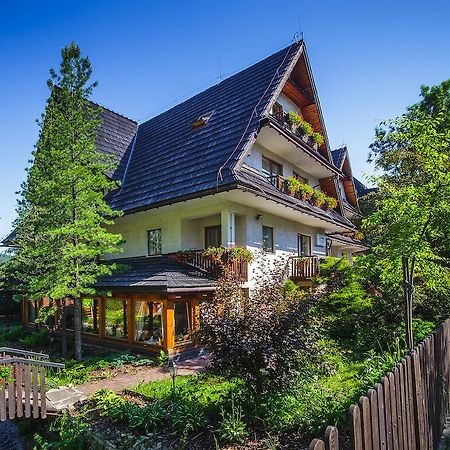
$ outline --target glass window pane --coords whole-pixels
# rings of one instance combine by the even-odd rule
[[[36,306],[34,301],[27,301],[27,312],[28,322],[31,323],[35,323],[36,317]]]
[[[273,228],[265,226],[262,226],[262,247],[264,251],[272,252],[274,251],[273,232]]]
[[[310,256],[311,254],[311,237],[306,235],[299,234],[298,237],[298,254],[301,256]]]
[[[136,342],[143,342],[149,344],[162,345],[163,341],[162,304],[148,301],[136,301],[134,306],[135,322],[135,334],[134,338]]]
[[[162,246],[161,233],[161,229],[155,229],[153,230],[149,230],[148,233],[148,254],[149,256],[154,255],[158,255],[162,254]]]
[[[127,325],[127,304],[125,300],[115,299],[104,299],[105,307],[105,336],[121,339],[126,339],[128,334]]]
[[[189,341],[191,338],[190,334],[191,334],[189,307],[189,301],[183,302],[176,302],[174,305],[175,329],[175,342]]]
[[[98,299],[88,299],[82,298],[82,332],[88,333],[99,334],[99,306]]]
[[[213,247],[219,247],[221,244],[221,227],[222,226],[219,225],[215,226],[205,227],[205,247],[207,248],[212,246]]]

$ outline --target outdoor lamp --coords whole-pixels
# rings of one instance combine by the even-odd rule
[[[169,372],[172,379],[172,387],[173,395],[175,395],[175,388],[176,378],[178,370],[178,367],[175,361],[171,359],[169,362]]]

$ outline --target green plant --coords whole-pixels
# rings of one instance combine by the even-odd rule
[[[323,205],[324,209],[329,210],[333,209],[337,207],[337,200],[336,198],[327,196],[324,201]]]
[[[127,419],[131,427],[141,429],[148,433],[157,431],[163,423],[166,415],[166,410],[160,402],[156,402],[148,404],[142,408],[136,405],[131,405],[126,412]]]
[[[297,113],[293,111],[292,111],[288,113],[288,118],[290,125],[294,128],[295,128],[300,124],[303,122],[303,118]]]
[[[319,147],[323,145],[324,141],[324,138],[322,134],[317,132],[313,132],[312,135],[313,142],[319,146]]]
[[[322,191],[315,189],[312,195],[311,200],[315,206],[320,207],[323,205],[326,200],[327,196]]]
[[[298,125],[298,129],[301,134],[307,136],[312,136],[314,132],[312,125],[309,122],[303,121]]]
[[[287,189],[288,189],[290,195],[294,196],[300,189],[302,184],[297,178],[293,177],[288,177],[286,180]]]
[[[38,434],[34,435],[35,441],[35,448],[38,450],[83,450],[86,446],[89,440],[90,428],[88,424],[84,419],[83,415],[73,416],[73,417],[65,410],[62,415],[53,422],[50,427],[50,431],[57,437],[50,442],[48,442]]]
[[[31,349],[44,347],[44,346],[48,345],[49,341],[48,334],[49,332],[47,328],[42,328],[27,335],[19,339],[19,342],[27,348],[31,348]]]
[[[168,363],[169,359],[169,355],[165,352],[162,350],[160,350],[160,353],[158,357],[157,358],[158,365],[162,367],[166,365]]]
[[[0,365],[0,387],[4,384],[13,381],[13,370],[10,366]]]
[[[202,430],[208,425],[208,420],[203,410],[194,402],[179,401],[173,405],[171,411],[170,410],[171,423],[173,434],[180,437],[187,436],[192,433]]]
[[[313,194],[314,194],[314,188],[305,183],[302,183],[299,189],[298,190],[298,195],[300,198],[300,199],[305,201],[310,200]]]
[[[231,411],[226,413],[223,409],[222,412],[222,420],[219,425],[219,433],[221,440],[222,440],[228,443],[242,443],[247,433],[246,423],[244,422],[243,417],[242,409],[240,405],[235,405],[234,396],[232,396]]]

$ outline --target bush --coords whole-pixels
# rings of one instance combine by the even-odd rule
[[[194,402],[189,402],[179,401],[175,403],[170,412],[171,424],[174,435],[184,438],[185,437],[192,433],[197,432],[205,428],[208,424],[207,418],[203,410]]]
[[[256,269],[257,279],[257,286],[248,299],[241,288],[239,282],[230,271],[224,271],[224,276],[220,279],[214,298],[211,302],[204,302],[201,306],[201,328],[198,336],[202,342],[212,350],[211,362],[214,368],[225,373],[242,377],[253,392],[259,393],[288,384],[297,376],[305,360],[315,350],[315,337],[311,330],[310,299],[297,293],[286,295],[284,281],[284,269],[286,261],[278,261],[271,270],[262,260]]]
[[[43,328],[36,331],[32,332],[28,334],[24,337],[18,341],[27,348],[33,349],[45,347],[49,344],[49,331],[47,328]]]

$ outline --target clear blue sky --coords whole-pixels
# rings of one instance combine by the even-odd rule
[[[24,171],[37,138],[36,120],[43,110],[48,93],[46,84],[49,66],[58,67],[61,47],[74,40],[90,58],[99,84],[93,99],[103,105],[137,120],[146,119],[216,82],[219,74],[231,74],[289,44],[299,27],[304,33],[332,147],[345,143],[349,146],[354,174],[359,177],[373,169],[365,162],[375,126],[382,119],[401,114],[406,106],[417,101],[420,84],[436,84],[450,77],[450,3],[446,1],[340,1],[300,0],[288,2],[229,0],[221,2],[207,1],[174,2],[81,0],[74,2],[2,0],[0,15],[0,147],[1,151],[0,202],[0,239],[8,232],[15,215],[16,191],[25,177]]]

